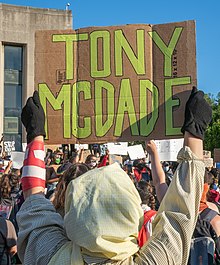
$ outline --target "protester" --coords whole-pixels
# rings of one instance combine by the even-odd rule
[[[16,217],[17,213],[21,206],[24,200],[23,195],[20,189],[20,179],[17,175],[10,173],[8,174],[4,174],[1,179],[0,182],[0,203],[1,209],[0,214],[4,214],[13,224],[15,228],[17,233],[18,233],[18,227]]]
[[[73,165],[68,168],[60,179],[56,188],[53,200],[53,203],[56,210],[63,218],[65,214],[64,206],[65,202],[65,195],[68,184],[74,179],[80,176],[86,172],[90,169],[86,164],[82,164],[78,163]]]
[[[148,182],[144,180],[140,180],[142,181],[138,182],[136,187],[140,196],[141,200],[141,206],[144,212],[144,221],[143,225],[141,229],[144,231],[139,231],[138,243],[140,247],[142,247],[152,235],[152,223],[156,215],[155,207],[156,201],[154,195],[152,194],[153,190],[153,189],[149,183],[150,182]]]
[[[5,169],[4,168],[4,162],[1,158],[0,161],[0,175],[4,173]]]
[[[17,248],[16,241],[17,243],[17,238],[14,226],[13,225],[9,220],[7,220],[0,215],[0,264],[3,265],[9,265],[14,264],[16,263],[12,263],[12,258],[17,252]]]
[[[136,159],[135,161],[134,159],[133,166],[133,172],[135,179],[136,177],[136,182],[142,181],[141,180],[143,176],[143,174],[147,174],[147,169],[146,165],[142,159]]]
[[[206,127],[211,119],[211,108],[206,102],[202,92],[196,92],[194,88],[186,105],[185,120],[182,130],[184,134],[184,147],[179,153],[178,158],[180,164],[161,204],[154,222],[153,235],[140,250],[137,241],[139,231],[143,223],[143,211],[140,205],[141,200],[132,182],[125,172],[116,164],[89,171],[76,179],[70,182],[66,190],[65,213],[64,223],[61,216],[57,214],[53,206],[44,196],[45,179],[44,158],[43,152],[44,148],[43,136],[45,136],[44,126],[45,116],[37,92],[29,99],[22,112],[22,121],[27,131],[27,148],[22,177],[22,186],[26,200],[22,206],[18,217],[19,227],[18,246],[19,252],[23,265],[35,264],[40,265],[72,264],[76,265],[87,264],[156,264],[187,265],[191,239],[198,214],[200,199],[203,187],[204,165],[202,160],[203,152],[203,140]],[[34,155],[42,153],[41,158]],[[33,166],[38,169],[33,171]]]
[[[86,157],[85,164],[87,164],[91,170],[92,169],[93,169],[97,167],[98,166],[98,162],[97,157],[91,154]]]
[[[136,187],[140,195],[142,203],[141,205],[144,210],[145,208],[145,206],[150,207],[150,209],[151,209],[155,210],[156,206],[154,205],[156,204],[155,197],[154,198],[155,194],[153,192],[153,188],[151,184],[148,182],[144,180],[142,180],[136,184]]]
[[[215,255],[215,260],[216,264],[220,264],[220,220],[219,211],[217,207],[214,203],[207,201],[207,195],[209,191],[209,187],[213,179],[213,175],[209,172],[205,170],[204,179],[203,192],[200,200],[199,211],[199,215],[196,223],[196,227],[193,233],[192,239],[193,238],[209,237],[214,240],[215,244],[215,253],[213,253],[213,258]],[[165,195],[168,191],[168,186],[165,179],[165,173],[161,169],[161,167],[155,143],[152,141],[150,141],[147,146],[147,151],[151,154],[152,162],[152,173],[153,181],[155,184],[159,200],[161,203]],[[194,257],[194,255],[190,255],[190,259],[188,265],[192,265],[197,264],[197,257]],[[201,265],[209,265],[202,262],[202,258],[204,259],[207,257],[202,257],[202,251],[201,254],[200,261]],[[208,220],[210,214],[210,223]],[[207,209],[211,209],[208,212]],[[213,264],[212,262],[208,264]]]
[[[173,172],[169,163],[168,162],[164,162],[163,165],[163,169],[165,173],[166,182],[168,186],[169,186],[172,180],[173,176]]]

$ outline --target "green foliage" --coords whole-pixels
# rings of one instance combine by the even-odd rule
[[[212,121],[207,129],[204,142],[204,149],[207,150],[211,151],[213,155],[214,148],[220,148],[220,91],[216,97],[216,98],[211,94],[206,94],[205,97],[206,99],[212,107],[213,112],[213,116]]]

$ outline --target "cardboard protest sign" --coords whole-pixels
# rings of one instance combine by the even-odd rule
[[[214,167],[213,166],[213,158],[204,158],[204,163],[205,167],[210,168]]]
[[[109,143],[107,144],[107,148],[109,152],[109,154],[122,155],[127,155],[127,152],[128,142],[120,142],[116,143]]]
[[[110,154],[109,157],[109,164],[118,163],[118,164],[122,164],[122,157],[118,155]]]
[[[180,129],[183,123],[183,119],[185,104],[189,96],[192,86],[196,85],[195,30],[195,25],[194,21],[181,22],[157,25],[146,25],[148,24],[102,27],[93,27],[74,30],[38,31],[36,35],[35,48],[35,83],[40,95],[40,99],[46,115],[45,127],[47,135],[47,143],[53,144],[62,143],[95,143],[132,141],[137,140],[175,138],[182,137]]]
[[[54,144],[52,145],[45,145],[45,151],[46,153],[48,149],[52,150],[54,152],[58,150],[62,151],[60,150],[62,150],[62,145],[55,144],[57,145]]]
[[[204,159],[211,158],[211,151],[203,150],[203,157]]]
[[[214,161],[215,163],[220,162],[220,148],[215,148],[214,151]]]
[[[132,146],[128,146],[128,148],[127,148],[130,159],[133,160],[137,159],[146,158],[146,155],[142,146],[143,145],[134,145]]]
[[[184,139],[182,137],[181,139],[177,139],[161,140],[155,140],[155,144],[156,144],[160,159],[160,161],[177,161],[177,157],[178,153],[183,146]]]

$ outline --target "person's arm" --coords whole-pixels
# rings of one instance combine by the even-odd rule
[[[7,166],[6,167],[4,171],[4,174],[8,174],[10,172],[13,162],[11,161],[9,161]]]
[[[150,154],[151,162],[151,170],[153,182],[154,187],[155,186],[157,198],[158,198],[159,202],[161,202],[168,189],[168,185],[166,184],[165,175],[165,174],[162,167],[156,145],[153,140],[151,140],[146,143],[146,149],[149,154]]]
[[[56,212],[54,207],[50,201],[46,199],[44,195],[45,179],[44,148],[44,113],[40,102],[38,93],[35,90],[33,97],[29,98],[25,106],[22,111],[22,120],[27,132],[27,140],[28,144],[26,150],[21,182],[25,200],[16,216],[19,229],[17,246],[18,244],[18,255],[24,265],[35,264],[42,265],[46,265],[57,251],[64,245],[69,242],[64,230],[62,217]]]
[[[136,260],[137,264],[148,264],[179,265],[186,265],[188,261],[188,257],[191,239],[194,229],[198,214],[200,198],[202,193],[205,167],[201,158],[192,153],[191,148],[199,155],[203,149],[202,144],[202,140],[197,141],[197,139],[188,133],[185,133],[185,143],[189,144],[186,146],[179,152],[178,157],[179,166],[175,173],[172,181],[161,203],[156,217],[153,223],[153,234],[146,245],[143,246]]]
[[[79,152],[78,150],[79,153],[77,154],[76,163],[83,163],[83,158],[84,148],[80,148]]]
[[[25,199],[31,195],[34,194],[40,194],[44,197],[45,181],[45,173],[46,175],[44,160],[44,141],[43,136],[38,136],[33,139],[33,141],[27,146],[26,153],[26,159],[25,159],[23,168],[22,173],[22,186],[24,197]],[[35,152],[37,155],[37,151],[38,153],[37,157],[35,156]]]
[[[186,105],[184,124],[182,128],[184,135],[184,147],[179,151],[178,158],[179,165],[175,173],[172,181],[162,201],[156,217],[153,223],[153,235],[140,251],[135,260],[138,265],[146,264],[181,265],[187,265],[192,235],[194,230],[198,215],[200,200],[203,189],[205,166],[202,158],[203,150],[203,142],[205,130],[211,119],[212,113],[211,108],[205,100],[202,92],[193,89],[190,97]]]
[[[17,245],[14,246],[8,249],[8,253],[9,253],[11,257],[14,256],[17,252]]]

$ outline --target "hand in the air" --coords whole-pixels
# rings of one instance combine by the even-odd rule
[[[21,120],[26,129],[27,135],[27,143],[30,143],[36,136],[40,136],[41,135],[45,137],[46,135],[44,127],[45,121],[45,116],[44,111],[40,102],[39,95],[37,91],[35,91],[33,95],[33,97],[29,97],[23,109],[22,108]]]

